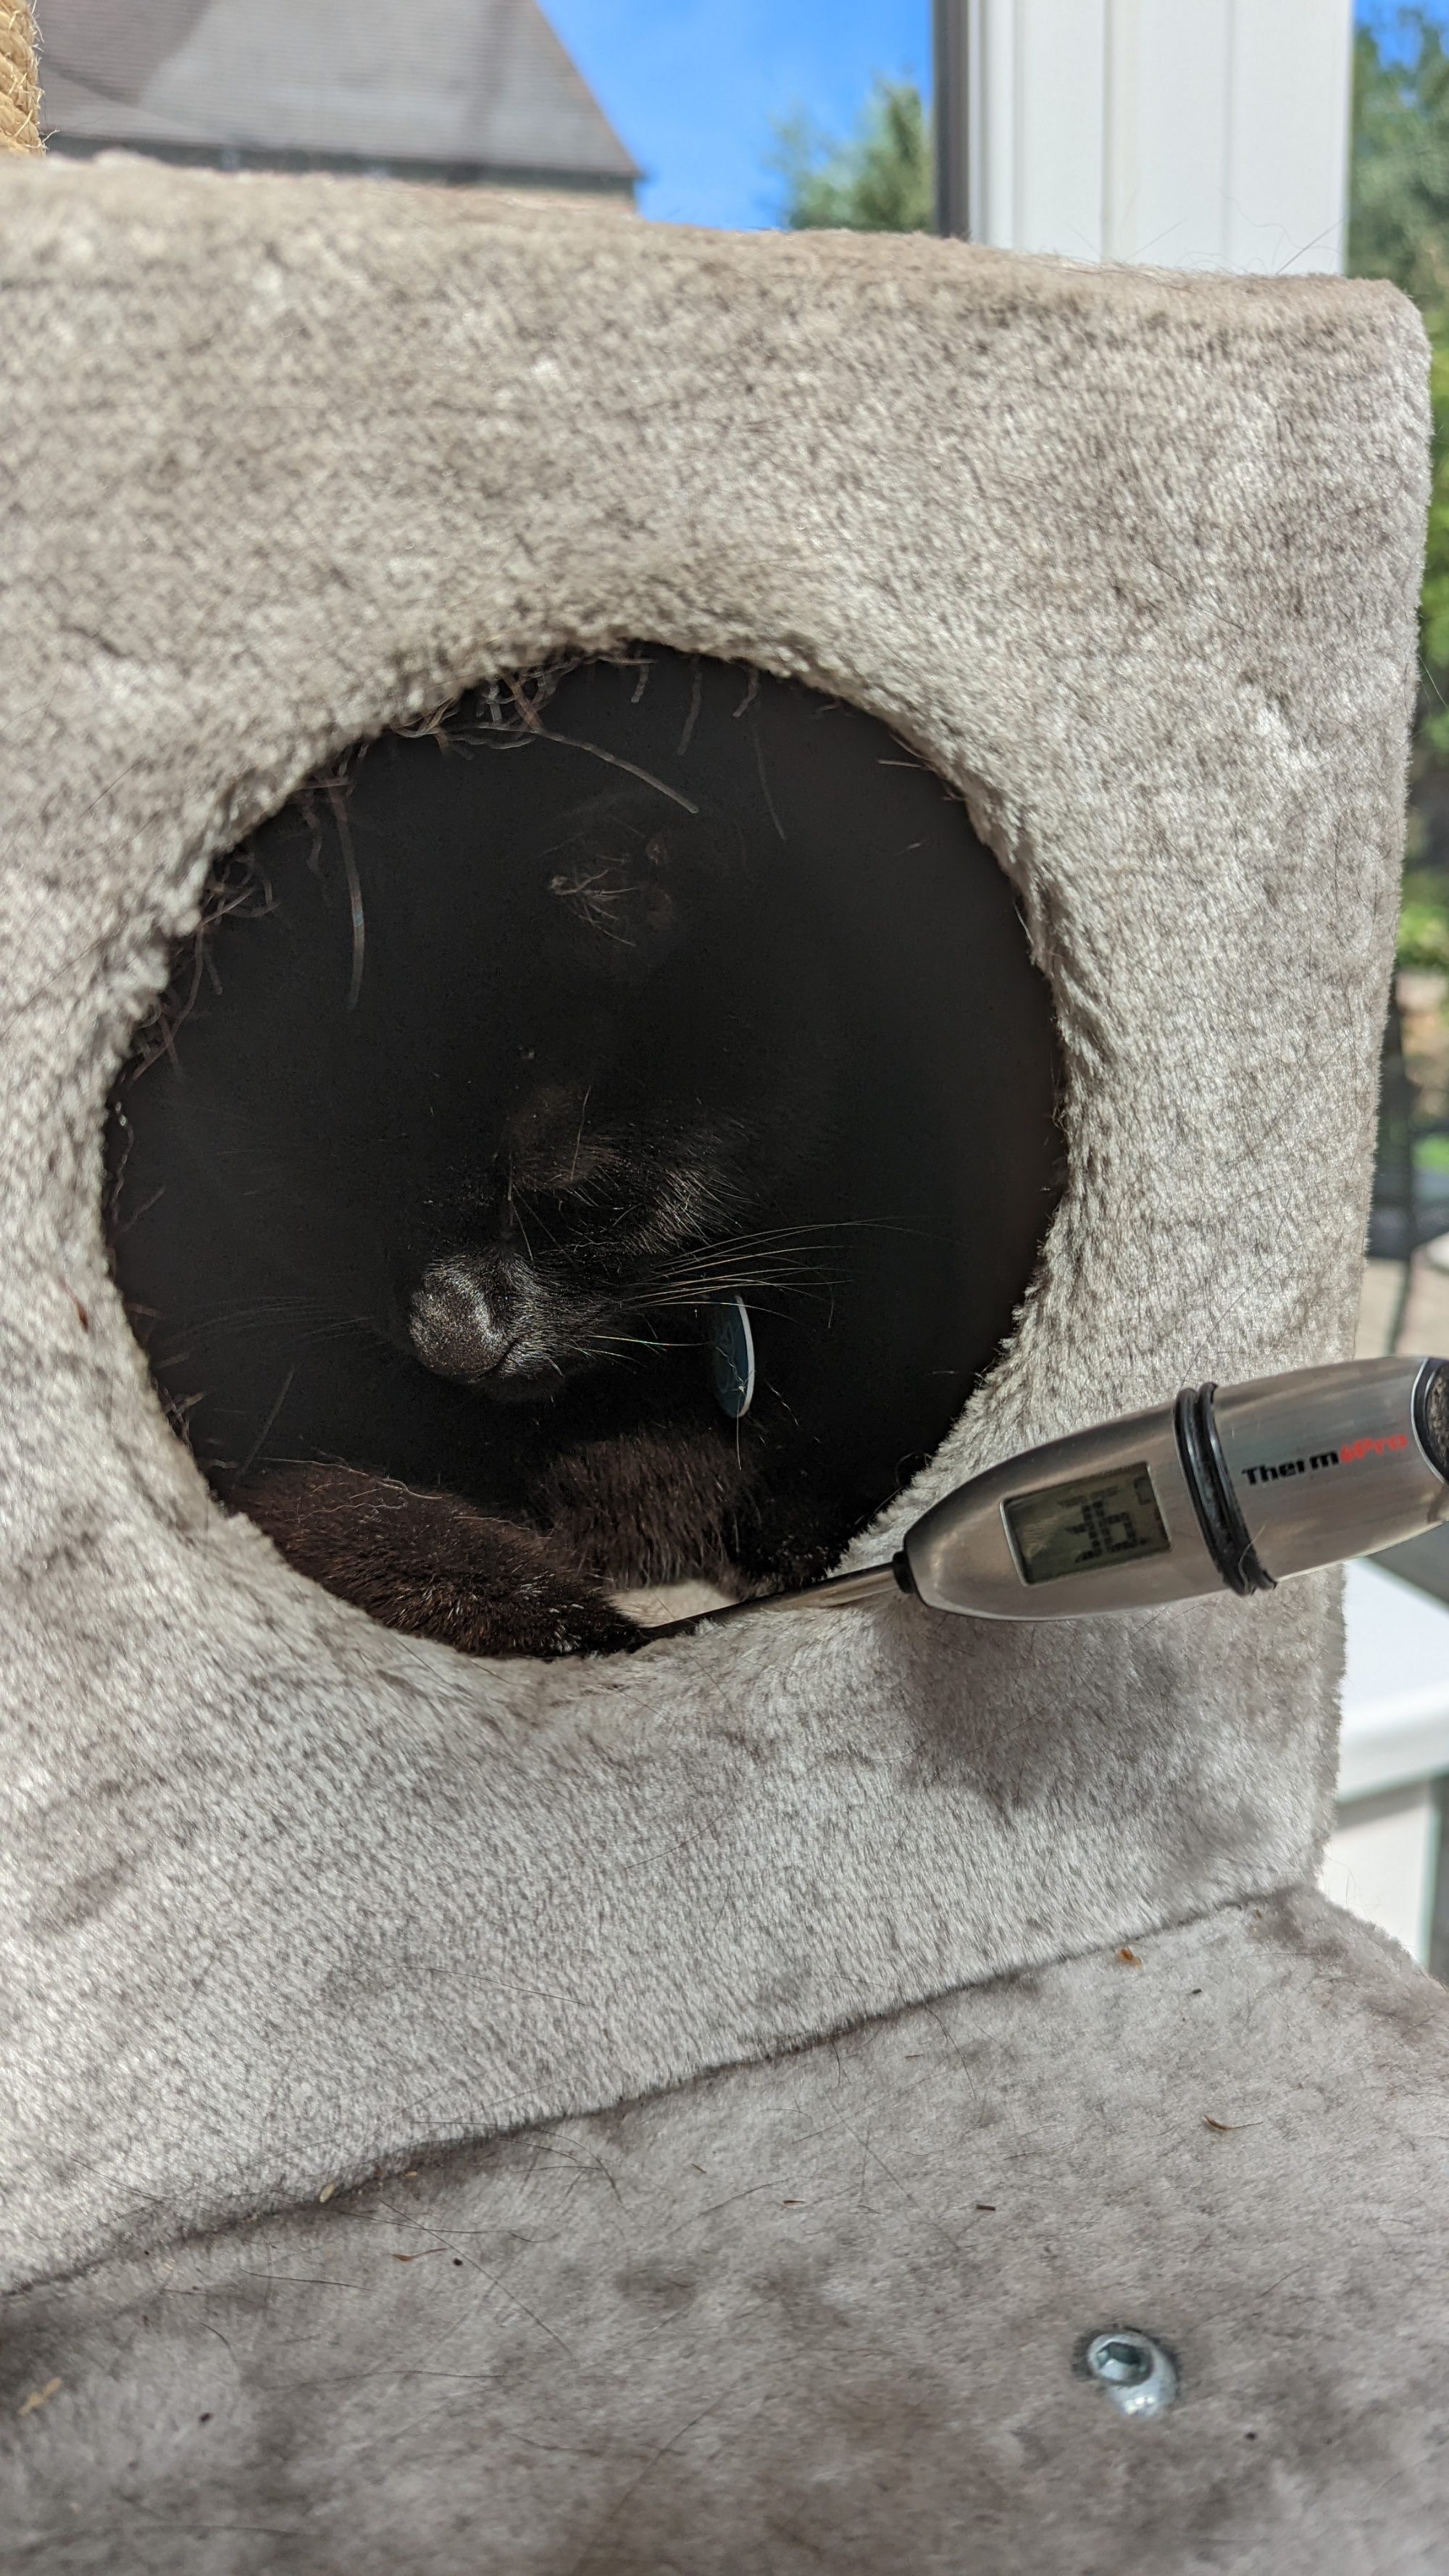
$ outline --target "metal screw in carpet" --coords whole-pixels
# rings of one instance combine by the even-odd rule
[[[1178,2375],[1171,2357],[1150,2337],[1134,2328],[1102,2331],[1088,2341],[1083,2358],[1087,2374],[1103,2386],[1117,2410],[1126,2417],[1140,2420],[1158,2416],[1173,2404],[1178,2394]]]

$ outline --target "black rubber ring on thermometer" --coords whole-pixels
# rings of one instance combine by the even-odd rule
[[[1415,1433],[1426,1456],[1441,1477],[1449,1482],[1449,1362],[1436,1363],[1431,1360],[1426,1363],[1415,1385],[1413,1396],[1413,1421]]]
[[[1177,1397],[1174,1410],[1180,1456],[1193,1505],[1208,1549],[1226,1586],[1241,1598],[1276,1586],[1259,1561],[1238,1504],[1224,1458],[1212,1408],[1215,1382],[1193,1390],[1184,1388]]]

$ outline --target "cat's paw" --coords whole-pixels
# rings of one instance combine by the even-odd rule
[[[426,1637],[476,1656],[548,1656],[629,1651],[646,1642],[648,1632],[618,1610],[601,1588],[556,1559],[539,1533],[485,1514],[455,1495],[418,1492],[397,1481],[346,1467],[305,1464],[270,1473],[235,1491],[232,1503],[260,1525],[295,1569],[400,1633]]]
[[[571,1585],[568,1580],[542,1576],[527,1580],[504,1604],[488,1603],[477,1641],[466,1650],[481,1654],[518,1654],[551,1658],[569,1655],[631,1652],[648,1642],[649,1631],[616,1609],[607,1596]]]

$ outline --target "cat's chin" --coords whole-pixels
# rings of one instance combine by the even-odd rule
[[[592,1373],[591,1366],[566,1359],[557,1362],[543,1355],[515,1359],[511,1356],[491,1367],[469,1366],[461,1360],[445,1366],[423,1356],[414,1341],[409,1344],[410,1356],[420,1360],[430,1375],[445,1379],[496,1405],[514,1407],[547,1405],[584,1375]]]
[[[497,1370],[464,1382],[490,1402],[506,1406],[544,1405],[557,1397],[569,1381],[566,1373],[554,1365],[535,1369]]]

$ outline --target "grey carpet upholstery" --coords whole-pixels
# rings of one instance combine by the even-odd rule
[[[1449,1996],[1376,1935],[1303,1892],[1142,1941],[1135,1966],[1106,1951],[955,1995],[775,2063],[699,2081],[679,2093],[461,2152],[308,2209],[37,2289],[11,2302],[0,2398],[13,2429],[0,2494],[5,2576],[838,2576],[1103,2576],[1126,2567],[1217,2576],[1437,2576],[1445,2562],[1449,2355]],[[1180,2363],[1180,2402],[1157,2422],[1126,2422],[1072,2363],[1090,2331],[1126,2324],[1159,2336]]]
[[[993,1629],[897,1606],[659,1645],[625,1664],[481,1664],[387,1634],[290,1572],[250,1523],[223,1515],[164,1421],[108,1280],[98,1207],[102,1102],[212,857],[346,742],[549,652],[641,637],[801,676],[878,714],[957,787],[1012,878],[1062,1030],[1070,1183],[1010,1345],[929,1471],[859,1554],[972,1469],[1111,1410],[1349,1348],[1397,874],[1425,471],[1422,333],[1390,288],[1082,269],[913,239],[714,237],[481,196],[161,170],[118,159],[0,168],[0,802],[0,1513],[4,2281],[14,2286],[16,2531],[28,2567],[726,2568],[961,2564],[1106,2567],[1125,2527],[1191,2566],[1415,2565],[1430,2508],[1406,2485],[1398,2561],[1367,2539],[1396,2465],[1428,2454],[1377,2388],[1417,2390],[1423,2156],[1443,2113],[1412,2111],[1435,1993],[1299,1899],[1150,1941],[1151,1934],[1309,1875],[1333,1784],[1334,1582],[1066,1628]],[[1193,2402],[1145,2449],[1067,2372],[1072,2337],[1121,2302],[1178,2339]],[[382,2173],[386,2194],[186,2243]],[[422,2154],[512,2129],[517,2141],[406,2176]],[[482,2250],[426,2260],[403,2210]]]
[[[914,240],[719,238],[459,194],[166,171],[123,159],[0,171],[7,487],[0,734],[7,1044],[0,1065],[4,1782],[13,1860],[0,1891],[9,2028],[5,2277],[25,2280],[132,2240],[139,2209],[180,2230],[405,2159],[414,2148],[630,2096],[944,1988],[1302,1875],[1326,1814],[1337,1641],[1328,1580],[1120,1624],[993,1632],[900,1609],[660,1646],[624,1667],[478,1666],[383,1633],[285,1568],[250,1524],[223,1516],[163,1422],[108,1282],[98,1220],[98,1137],[106,1082],[194,907],[203,864],[341,743],[547,649],[640,635],[801,674],[882,714],[959,786],[1011,871],[1061,1018],[1073,1177],[1010,1350],[898,1517],[1015,1446],[1211,1374],[1228,1378],[1345,1349],[1354,1301],[1394,890],[1424,468],[1420,326],[1390,288],[1089,271]]]

